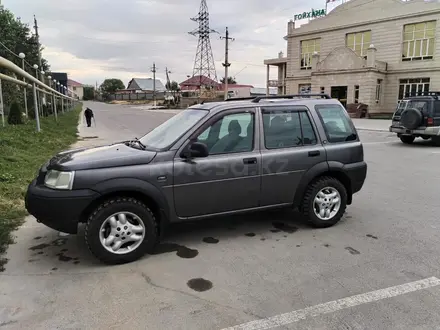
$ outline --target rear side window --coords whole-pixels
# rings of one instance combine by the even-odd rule
[[[316,144],[317,142],[316,136],[308,115],[306,111],[300,111],[303,109],[268,108],[270,109],[263,109],[263,123],[265,146],[268,149],[275,149],[297,147]]]
[[[357,138],[354,128],[348,115],[344,108],[339,105],[335,104],[331,104],[327,105],[316,105],[315,108],[321,120],[323,126],[325,130],[328,142],[333,143],[352,141],[356,140]]]

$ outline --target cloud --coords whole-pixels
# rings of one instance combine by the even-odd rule
[[[197,45],[197,38],[187,33],[197,29],[198,25],[189,18],[196,16],[199,10],[200,0],[127,0],[123,1],[107,0],[65,0],[61,1],[47,0],[3,0],[3,4],[25,22],[33,23],[33,13],[37,16],[40,29],[41,41],[45,47],[43,55],[49,62],[53,71],[67,71],[72,79],[86,83],[102,82],[106,78],[121,78],[125,84],[133,77],[148,77],[152,75],[150,69],[154,61],[158,68],[158,78],[165,79],[165,67],[171,71],[171,79],[181,82],[192,74]],[[210,27],[220,32],[211,34],[211,42],[218,78],[222,77],[224,72],[221,64],[224,60],[224,41],[219,39],[228,25],[231,37],[236,38],[230,45],[229,60],[232,64],[230,68],[230,74],[235,75],[238,82],[265,87],[266,69],[263,63],[264,59],[277,57],[278,51],[286,51],[286,42],[282,39],[286,33],[287,23],[296,13],[310,10],[311,5],[315,8],[324,7],[319,0],[279,0],[275,2],[264,0],[207,0],[210,16]],[[272,70],[272,77],[276,80],[276,68]]]

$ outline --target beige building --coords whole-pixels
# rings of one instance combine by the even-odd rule
[[[67,85],[68,89],[73,91],[80,100],[83,100],[84,94],[84,86],[80,83],[76,81],[69,79],[68,80]]]
[[[291,94],[312,92],[317,93],[324,92],[340,100],[343,104],[364,103],[368,105],[370,113],[394,112],[397,103],[407,92],[412,93],[427,91],[440,91],[440,8],[440,1],[412,0],[352,0],[337,7],[326,16],[314,18],[296,29],[294,20],[288,21],[287,48],[287,57],[280,53],[278,58],[263,61],[267,67],[267,86],[278,86],[279,93]],[[278,66],[278,81],[269,80],[270,66]]]

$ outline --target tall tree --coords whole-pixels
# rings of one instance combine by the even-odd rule
[[[82,89],[84,90],[83,96],[83,100],[85,101],[90,100],[94,100],[95,98],[95,88],[93,87],[86,86]]]
[[[113,79],[105,79],[103,83],[100,86],[100,91],[101,91],[104,98],[104,99],[108,99],[109,95],[114,93],[118,90],[126,89],[125,88],[125,86],[123,82],[119,79],[111,78]]]
[[[25,61],[30,64],[25,64],[25,71],[34,76],[36,71],[31,66],[38,63],[38,50],[44,50],[37,41],[36,37],[32,34],[28,24],[22,23],[20,18],[16,18],[13,13],[6,9],[0,9],[0,43],[0,55],[20,67],[22,67],[22,60],[15,55],[23,52],[26,56]],[[6,106],[10,106],[15,100],[21,104],[23,101],[23,94],[16,85],[5,81],[3,84],[3,92],[4,102]],[[33,108],[33,102],[32,91],[28,90],[27,100],[29,108]],[[42,67],[38,70],[48,72],[50,68],[46,60],[42,58]],[[5,69],[0,68],[1,73],[14,76],[15,75]]]
[[[232,77],[228,77],[228,84],[237,84],[236,80]],[[225,79],[224,77],[219,81],[224,84],[225,83]]]

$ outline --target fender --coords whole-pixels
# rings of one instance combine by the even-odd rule
[[[351,178],[346,173],[344,164],[336,161],[327,161],[326,166],[322,163],[316,165],[306,172],[301,181],[296,192],[294,202],[294,207],[298,207],[300,205],[306,189],[310,182],[315,178],[327,172],[340,173],[339,180],[343,183],[347,190],[347,203],[349,206],[352,202],[352,194],[353,190]]]
[[[293,206],[298,208],[302,201],[305,191],[312,180],[318,176],[319,176],[329,171],[329,167],[328,162],[324,161],[324,162],[319,163],[310,168],[307,172],[305,172],[300,182],[297,187],[295,194]]]
[[[150,183],[145,181],[133,178],[116,178],[100,182],[91,188],[92,189],[97,192],[104,196],[108,194],[125,191],[128,192],[135,192],[140,193],[147,196],[155,201],[161,210],[165,213],[167,222],[170,218],[170,210],[168,202],[164,194],[156,187]]]

